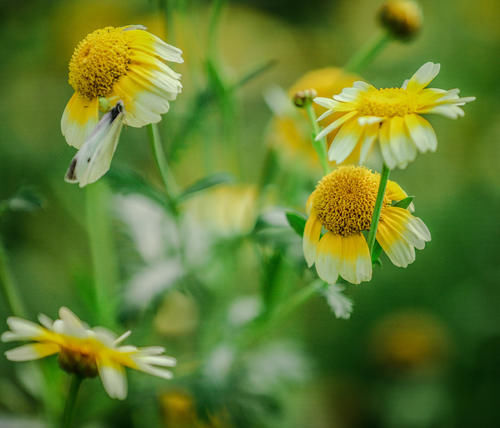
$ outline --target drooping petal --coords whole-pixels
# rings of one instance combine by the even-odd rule
[[[372,274],[372,264],[368,246],[365,239],[361,233],[357,233],[346,237],[341,237],[342,247],[342,253],[341,257],[342,261],[340,267],[340,274],[344,279],[353,284],[358,284],[364,281],[370,281]]]
[[[74,93],[66,106],[61,119],[61,131],[68,144],[79,149],[84,142],[98,123],[98,99],[96,98],[89,100],[76,93]]]
[[[388,121],[384,121],[381,126],[379,132],[379,139],[381,152],[385,163],[390,169],[394,169],[397,165],[398,161],[393,152],[390,143],[390,124]]]
[[[398,166],[401,168],[405,166],[416,158],[417,152],[415,144],[411,139],[406,130],[403,118],[397,116],[390,119],[390,144],[393,152],[398,161]]]
[[[311,213],[306,223],[304,231],[303,242],[303,250],[304,256],[309,267],[311,267],[314,263],[316,255],[316,251],[321,232],[322,226],[321,222],[317,218],[316,214]]]
[[[328,154],[329,159],[340,164],[350,155],[359,141],[363,132],[363,128],[357,121],[355,117],[342,126],[332,142],[329,149]]]
[[[341,236],[333,234],[331,231],[324,234],[319,243],[316,256],[316,269],[319,277],[323,280],[330,284],[335,284],[338,278],[341,263],[342,247]]]
[[[414,114],[410,114],[405,116],[405,123],[409,133],[412,139],[420,151],[424,153],[429,150],[434,152],[437,148],[437,138],[433,129],[429,122],[421,116]]]
[[[406,267],[415,260],[415,252],[414,248],[423,249],[426,242],[430,240],[430,234],[424,223],[419,219],[411,215],[410,211],[397,207],[385,207],[377,231],[376,239],[393,264],[400,267]]]
[[[122,400],[126,398],[127,394],[127,380],[125,371],[122,366],[106,360],[97,360],[98,371],[104,387],[110,397]]]

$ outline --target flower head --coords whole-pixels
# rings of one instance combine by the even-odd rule
[[[340,114],[340,117],[323,129],[316,139],[319,139],[333,131],[338,132],[329,148],[329,158],[339,163],[344,162],[355,150],[360,152],[359,163],[364,164],[370,157],[381,158],[389,168],[404,168],[416,158],[417,152],[436,151],[437,141],[432,125],[420,115],[434,113],[455,119],[465,114],[460,107],[476,98],[472,97],[459,98],[459,89],[445,90],[427,87],[439,72],[440,65],[427,62],[400,88],[378,89],[364,82],[355,82],[352,87],[346,88],[332,99],[319,97],[315,99],[316,103],[328,109],[318,120],[334,114]]]
[[[124,399],[127,394],[127,385],[124,366],[167,379],[172,378],[172,373],[162,367],[173,367],[177,363],[174,358],[163,355],[164,349],[160,347],[139,348],[132,346],[119,346],[120,343],[130,335],[129,331],[119,337],[107,329],[100,327],[90,328],[85,324],[68,309],[63,306],[59,311],[60,320],[53,321],[45,315],[39,315],[40,326],[33,322],[15,317],[10,317],[6,320],[11,330],[2,334],[2,342],[31,340],[35,342],[15,348],[6,352],[6,357],[12,361],[26,361],[38,359],[58,353],[60,366],[66,371],[84,377],[93,377],[99,374],[105,389],[111,398]]]
[[[79,182],[82,187],[96,180],[108,171],[118,140],[122,124],[139,127],[160,121],[162,115],[169,110],[169,101],[174,100],[181,91],[180,75],[172,70],[166,65],[166,61],[182,63],[181,51],[177,48],[169,45],[140,26],[127,26],[125,27],[108,27],[94,31],[78,44],[69,63],[69,82],[75,91],[64,111],[61,122],[61,130],[68,143],[85,153],[73,159],[74,167],[69,169],[66,179],[71,182]],[[99,121],[99,112],[105,114]]]
[[[379,18],[381,23],[394,37],[405,40],[414,37],[419,31],[422,25],[422,12],[419,5],[415,1],[409,0],[387,0],[382,6],[379,12]]]
[[[351,283],[357,284],[371,279],[372,265],[370,254],[363,232],[369,231],[381,176],[364,167],[341,166],[321,180],[307,202],[307,212],[309,216],[304,230],[303,245],[304,256],[309,266],[315,265],[320,278],[331,284],[335,283],[339,275]],[[393,202],[403,200],[407,195],[397,183],[389,180],[384,198],[381,215],[376,235],[377,240],[388,257],[396,266],[405,267],[415,259],[415,248],[423,249],[426,241],[430,241],[430,234],[423,221],[412,215],[408,209],[392,206]]]
[[[336,67],[326,67],[308,72],[295,82],[288,91],[288,97],[283,96],[283,102],[278,100],[280,105],[272,106],[275,116],[271,124],[269,138],[272,145],[286,158],[317,170],[319,165],[318,156],[311,143],[311,126],[307,118],[306,112],[301,109],[294,108],[290,99],[296,100],[296,95],[301,93],[308,96],[313,89],[321,97],[331,97],[340,93],[342,89],[353,84],[359,77]],[[319,125],[327,126],[342,114],[336,113],[321,121]],[[318,115],[323,111],[320,106],[313,104],[316,115]],[[329,145],[336,134],[332,132],[326,140]]]

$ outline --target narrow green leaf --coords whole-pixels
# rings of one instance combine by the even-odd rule
[[[221,184],[230,183],[234,182],[234,177],[230,174],[224,172],[222,173],[216,173],[205,177],[197,181],[193,184],[187,188],[179,195],[178,200],[181,201],[186,199],[196,193],[207,189]]]
[[[295,212],[289,211],[286,212],[286,217],[289,224],[294,231],[302,238],[304,231],[307,218],[301,214]]]
[[[393,203],[392,206],[399,207],[405,209],[409,207],[415,197],[416,196],[409,196],[399,201]]]

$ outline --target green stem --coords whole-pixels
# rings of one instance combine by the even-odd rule
[[[113,327],[116,321],[115,315],[116,305],[116,301],[113,299],[118,281],[117,274],[117,266],[115,258],[115,249],[113,243],[112,228],[110,216],[110,202],[112,195],[110,190],[104,181],[100,180],[86,188],[86,196],[87,214],[86,218],[88,235],[94,273],[94,285],[96,310],[99,322],[109,327]]]
[[[20,298],[7,262],[7,254],[0,238],[0,288],[10,313],[15,316],[19,317],[26,318],[26,311]]]
[[[370,253],[373,257],[373,250],[375,242],[376,234],[380,217],[381,212],[386,188],[390,172],[390,170],[384,163],[382,171],[376,200],[373,213],[372,220],[367,240]]]
[[[214,0],[211,18],[210,21],[208,33],[208,57],[214,59],[215,59],[217,40],[216,41],[217,29],[221,11],[224,4],[226,0]]]
[[[311,101],[307,101],[304,107],[305,108],[310,122],[313,129],[312,138],[313,146],[317,153],[324,173],[325,175],[329,173],[330,169],[327,157],[326,144],[326,139],[325,137],[317,141],[316,140],[316,136],[319,134],[320,130],[314,110]]]
[[[64,428],[72,428],[72,419],[75,407],[75,405],[80,386],[83,380],[83,378],[77,375],[72,375],[68,395],[67,401],[66,401],[63,413],[61,427]]]
[[[151,147],[152,153],[160,173],[162,181],[164,185],[164,189],[167,202],[172,212],[176,215],[177,213],[177,206],[175,198],[172,193],[172,192],[176,185],[171,175],[165,154],[163,149],[157,124],[151,124],[147,126]]]
[[[269,317],[262,317],[256,320],[256,324],[253,325],[251,329],[247,331],[237,343],[238,349],[241,350],[251,345],[263,337],[267,337],[270,331],[297,309],[314,296],[322,289],[328,285],[322,281],[313,281],[312,283],[297,292],[281,305],[277,307]]]
[[[378,36],[371,40],[352,56],[343,69],[350,72],[357,73],[363,70],[386,46],[392,39],[391,35],[387,32],[384,31],[378,35]]]

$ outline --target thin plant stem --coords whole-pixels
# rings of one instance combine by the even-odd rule
[[[319,134],[320,130],[314,110],[311,101],[307,101],[304,107],[306,111],[313,130],[312,136],[312,140],[313,146],[317,153],[324,173],[325,175],[329,173],[330,169],[327,157],[326,144],[326,139],[325,137],[317,141],[316,140],[316,136]]]
[[[7,254],[0,238],[0,288],[10,313],[15,316],[25,318],[26,316],[26,311],[19,295],[18,294],[14,281],[7,262]]]
[[[370,253],[373,258],[373,252],[378,225],[380,218],[383,202],[384,197],[387,184],[390,173],[390,169],[384,164],[382,169],[378,191],[373,213],[372,220],[367,240]]]
[[[277,306],[270,316],[258,319],[256,324],[253,325],[251,329],[247,331],[239,341],[237,341],[238,349],[241,350],[253,344],[261,338],[266,336],[292,313],[314,296],[321,290],[328,285],[322,281],[314,281],[297,292],[290,297],[282,304]]]
[[[116,303],[112,297],[115,295],[115,288],[118,282],[117,275],[117,268],[115,256],[115,249],[113,244],[111,220],[109,211],[110,207],[109,203],[112,196],[111,192],[106,183],[102,179],[86,188],[86,197],[87,213],[86,217],[90,248],[94,273],[94,293],[98,322],[110,327],[114,327],[116,320],[115,315]]]
[[[161,141],[157,124],[151,124],[147,126],[149,138],[154,159],[159,170],[164,187],[164,190],[168,205],[172,212],[177,216],[177,206],[175,198],[172,193],[173,189],[176,185],[171,175],[167,161]]]
[[[72,428],[72,420],[74,412],[75,406],[76,401],[78,394],[83,378],[77,375],[73,375],[71,378],[68,395],[65,405],[63,413],[61,427],[64,428]]]
[[[384,31],[371,40],[353,55],[344,67],[346,71],[357,73],[363,70],[370,62],[374,60],[377,55],[383,50],[392,39],[391,35],[388,32]]]
[[[214,0],[208,33],[208,56],[213,59],[215,59],[217,39],[217,29],[220,16],[223,6],[226,0]]]

